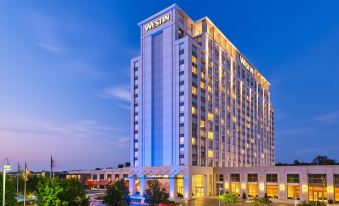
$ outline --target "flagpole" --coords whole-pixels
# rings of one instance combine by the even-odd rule
[[[17,175],[17,206],[18,204],[19,190],[19,174],[20,168],[19,163],[18,161]]]
[[[26,180],[25,178],[24,185],[24,206],[26,206]]]

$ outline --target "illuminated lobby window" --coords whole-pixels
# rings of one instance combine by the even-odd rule
[[[278,175],[276,174],[266,174],[266,192],[268,197],[274,198],[278,198]]]
[[[278,198],[278,185],[266,185],[266,192],[268,197],[274,198]]]
[[[230,192],[234,194],[240,195],[240,174],[231,174],[231,190]]]
[[[252,183],[248,183],[248,196],[251,197],[258,197],[258,184]]]
[[[193,175],[192,178],[192,188],[193,196],[201,197],[204,196],[204,176],[202,175]]]
[[[308,177],[308,200],[311,201],[320,201],[327,200],[327,187],[326,174],[309,174]]]
[[[300,187],[299,182],[300,182],[299,178],[299,174],[287,174],[287,195],[288,199],[300,199]]]
[[[336,203],[339,203],[339,174],[335,174],[334,177],[334,199]]]
[[[182,175],[177,175],[176,183],[177,187],[177,193],[181,195],[184,195],[184,178],[183,180],[184,176]]]
[[[251,197],[258,197],[258,174],[248,174],[247,178],[248,186],[248,196]]]
[[[287,188],[288,191],[287,192],[288,199],[300,199],[300,186],[298,185],[288,185]]]

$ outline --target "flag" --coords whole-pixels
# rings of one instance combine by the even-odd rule
[[[23,174],[25,181],[27,181],[30,174],[30,172],[27,166],[26,161],[25,164],[25,169]]]

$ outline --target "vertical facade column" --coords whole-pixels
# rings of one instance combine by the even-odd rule
[[[240,176],[240,196],[242,199],[242,196],[245,192],[247,198],[247,195],[248,197],[247,190],[246,177],[246,173],[241,173]]]
[[[301,168],[300,170],[302,171],[300,175],[300,182],[301,190],[300,201],[307,201],[308,199],[308,174],[307,169]]]
[[[286,200],[287,198],[287,173],[286,175],[285,170],[280,169],[278,173],[279,183],[279,195],[278,199]]]
[[[188,200],[192,199],[192,176],[189,171],[188,171],[184,173],[184,197],[187,201]]]
[[[136,178],[132,177],[127,178],[129,179],[129,190],[131,195],[134,195],[135,193],[135,179]]]
[[[265,171],[259,169],[258,173],[258,177],[259,191],[259,197],[263,197],[265,195],[266,191],[266,176]]]
[[[144,195],[144,191],[146,188],[146,180],[144,176],[142,176],[142,178],[141,176],[139,180],[140,182],[140,196],[143,196]]]
[[[336,199],[334,197],[334,177],[333,170],[332,168],[328,168],[327,171],[326,175],[327,183],[327,200],[332,200]]]
[[[208,191],[209,193],[208,189],[209,189],[208,185],[209,181],[208,182],[209,175],[204,175],[204,197],[207,197],[208,195]]]
[[[175,176],[174,176],[170,178],[170,198],[175,199],[177,196],[177,188]]]

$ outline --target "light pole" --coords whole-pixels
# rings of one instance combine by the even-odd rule
[[[9,163],[5,163],[3,169],[3,206],[5,206],[5,192],[6,176],[6,171],[10,171],[11,170],[11,166],[9,165],[7,164]]]
[[[218,190],[218,200],[219,206],[220,206],[220,195],[222,188],[223,187],[219,187]]]

